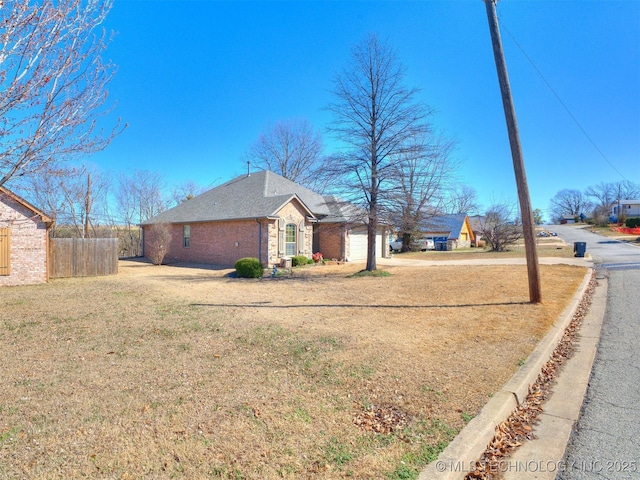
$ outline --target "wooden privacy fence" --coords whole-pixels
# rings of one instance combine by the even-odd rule
[[[49,274],[51,278],[111,275],[118,273],[118,238],[85,239],[77,238],[51,238],[49,245],[50,270]]]

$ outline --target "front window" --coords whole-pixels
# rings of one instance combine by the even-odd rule
[[[183,228],[183,244],[184,248],[189,248],[190,246],[190,225],[184,225]]]
[[[285,254],[288,256],[292,256],[296,254],[296,234],[297,228],[295,224],[287,224],[285,234]]]

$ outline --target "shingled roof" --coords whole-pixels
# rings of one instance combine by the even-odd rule
[[[185,201],[173,208],[161,213],[147,221],[143,225],[158,223],[190,223],[265,218],[275,216],[280,209],[293,199],[297,199],[311,216],[318,218],[328,216],[331,212],[324,197],[275,173],[266,170],[237,177],[200,195]]]
[[[461,214],[457,214],[443,215],[432,217],[425,221],[422,226],[422,230],[423,234],[448,233],[448,238],[452,239],[456,239],[459,237],[467,215],[463,213]]]

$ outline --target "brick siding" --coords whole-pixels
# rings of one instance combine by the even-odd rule
[[[345,227],[343,224],[318,224],[316,227],[316,234],[318,238],[318,249],[325,259],[343,260],[345,259],[346,245],[346,241],[344,233]]]
[[[279,263],[281,259],[278,253],[279,231],[277,218],[177,224],[171,224],[171,241],[164,263],[174,263],[178,262],[211,264],[216,265],[233,266],[238,259],[245,257],[255,257],[260,259],[264,266],[268,268]],[[299,224],[305,220],[304,235],[304,247],[303,254],[310,257],[312,252],[312,225],[306,221],[306,213],[297,202],[289,202],[277,214],[280,218],[284,218],[286,223]],[[190,225],[190,247],[184,247],[183,239],[184,225]],[[149,251],[149,246],[145,235],[145,252]]]
[[[15,285],[27,285],[47,282],[47,241],[48,233],[46,224],[34,218],[34,212],[22,205],[5,196],[0,193],[0,228],[9,227],[11,236],[10,245],[10,275],[0,277],[0,286]]]

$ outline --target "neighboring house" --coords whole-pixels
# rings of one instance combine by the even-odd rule
[[[576,215],[563,215],[560,220],[560,224],[575,224],[576,222]]]
[[[41,211],[17,195],[0,185],[0,286],[37,284],[47,282],[49,277],[48,252],[48,246],[49,230],[53,224],[52,220]]]
[[[433,239],[437,250],[449,250],[459,248],[468,248],[475,240],[475,236],[469,218],[466,214],[453,214],[447,215],[434,216],[426,220],[421,226],[422,237]]]
[[[242,257],[257,257],[265,267],[281,264],[283,259],[296,255],[310,256],[319,251],[324,258],[350,261],[365,260],[367,252],[367,234],[361,211],[332,197],[324,197],[270,171],[262,171],[241,176],[212,189],[154,217],[142,225],[144,233],[144,249],[150,248],[147,240],[150,224],[169,223],[172,237],[165,261],[232,265]],[[388,251],[388,236],[382,228],[377,237],[376,252],[379,257]]]
[[[486,220],[486,216],[482,215],[476,215],[474,216],[468,216],[469,220],[473,234],[473,238],[472,243],[473,246],[478,246],[479,242],[481,241],[484,234],[483,231]]]
[[[611,218],[613,222],[618,222],[618,214],[619,212],[627,218],[634,217],[640,217],[640,200],[621,200],[620,202],[615,204],[612,208]]]

